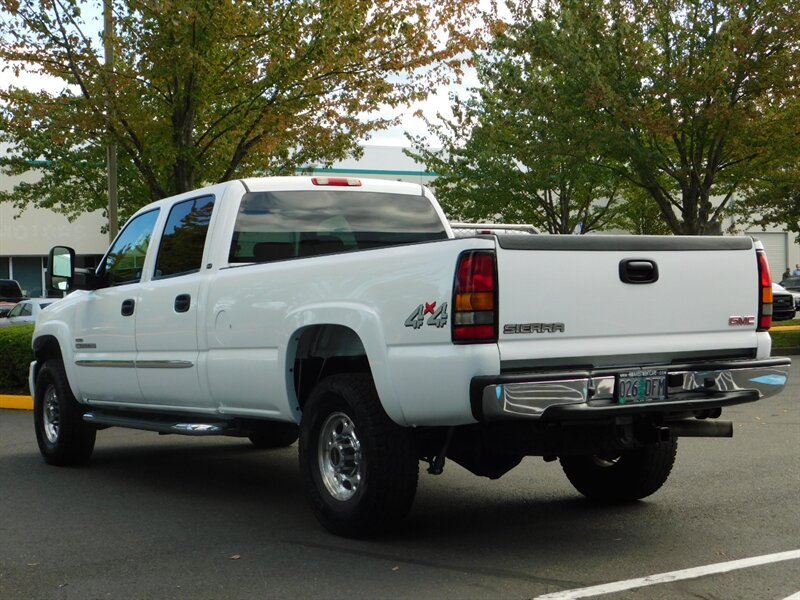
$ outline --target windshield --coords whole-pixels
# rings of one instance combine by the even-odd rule
[[[22,293],[18,283],[14,280],[0,280],[0,298],[18,300],[22,297]]]
[[[783,279],[780,283],[784,288],[791,289],[800,289],[800,277],[790,277]]]

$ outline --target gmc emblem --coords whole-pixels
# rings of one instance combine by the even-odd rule
[[[729,326],[747,326],[755,324],[755,316],[729,316]]]

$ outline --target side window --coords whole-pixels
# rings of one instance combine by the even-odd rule
[[[129,222],[116,240],[98,269],[98,273],[105,276],[108,285],[116,285],[136,283],[141,279],[142,269],[146,254],[159,212],[157,209],[140,215]]]
[[[24,306],[23,304],[19,304],[15,306],[14,306],[8,314],[7,317],[16,317],[21,316],[22,311]]]
[[[170,211],[159,248],[155,270],[155,278],[164,278],[197,272],[201,269],[203,251],[214,202],[214,196],[206,196],[199,198],[185,201],[175,204]]]
[[[32,305],[28,303],[22,305],[22,309],[20,313],[20,316],[31,316],[32,314]]]

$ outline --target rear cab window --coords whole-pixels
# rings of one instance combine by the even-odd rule
[[[448,238],[444,226],[430,201],[424,196],[378,192],[362,192],[323,190],[276,191],[248,192],[242,198],[233,233],[228,258],[230,263],[270,262],[274,261],[408,244]]]

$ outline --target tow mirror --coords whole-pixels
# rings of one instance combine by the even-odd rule
[[[70,291],[73,287],[75,264],[75,252],[72,248],[60,246],[56,246],[49,251],[48,268],[46,274],[46,287],[50,290],[65,292]]]

